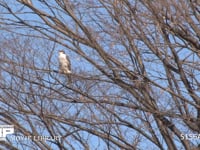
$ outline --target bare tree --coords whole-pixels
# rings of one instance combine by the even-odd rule
[[[21,140],[16,143],[9,139],[1,143],[2,147],[6,147],[12,149],[16,148],[47,149],[138,149],[168,149],[173,150],[197,148],[198,144],[194,138],[199,138],[200,126],[200,82],[199,68],[200,46],[200,4],[198,0],[129,0],[101,0],[95,1],[55,0],[50,1],[40,0],[30,1],[20,0],[15,2],[0,0],[1,14],[1,24],[2,34],[0,67],[1,73],[0,94],[0,119],[2,124],[15,124],[16,135],[31,136],[32,138],[29,142]],[[67,84],[67,78],[58,72],[57,49],[63,47],[70,57],[72,64],[72,84]],[[33,138],[40,135],[61,136],[61,140],[37,140]]]

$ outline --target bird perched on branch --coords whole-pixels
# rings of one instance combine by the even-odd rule
[[[71,72],[71,65],[69,57],[68,57],[62,49],[61,51],[60,49],[58,58],[59,60],[59,72],[68,76],[68,79],[71,80],[70,76]]]
[[[27,4],[32,5],[32,1],[30,0],[20,0],[20,2]]]

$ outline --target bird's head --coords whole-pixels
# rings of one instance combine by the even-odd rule
[[[65,54],[65,53],[62,49],[61,51],[60,49],[59,54]]]

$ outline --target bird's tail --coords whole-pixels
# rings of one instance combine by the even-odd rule
[[[67,80],[70,85],[72,82],[72,78],[71,74],[67,74]]]

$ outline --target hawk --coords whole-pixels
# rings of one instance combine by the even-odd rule
[[[20,0],[21,2],[27,4],[32,5],[32,1],[30,0]]]
[[[59,72],[67,75],[71,74],[71,64],[69,58],[62,49],[61,51],[60,49],[58,58],[59,60]]]

